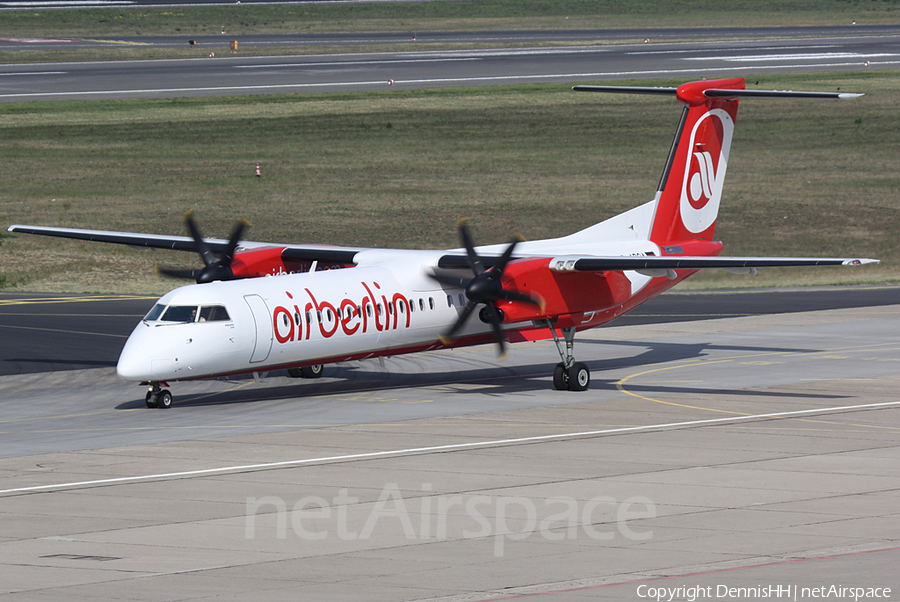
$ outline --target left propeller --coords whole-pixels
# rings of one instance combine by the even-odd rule
[[[246,228],[252,225],[245,219],[238,220],[233,228],[227,245],[218,259],[205,240],[192,215],[192,210],[184,214],[185,225],[194,243],[194,249],[200,256],[204,264],[203,268],[190,270],[169,268],[155,266],[158,274],[172,278],[193,279],[199,284],[220,280],[231,280],[241,278],[235,275],[231,267],[236,249]]]

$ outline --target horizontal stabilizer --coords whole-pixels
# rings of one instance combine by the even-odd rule
[[[711,88],[701,91],[706,98],[801,98],[840,99],[844,100],[859,98],[865,94],[858,93],[821,92],[778,90],[756,90],[722,89]],[[668,87],[644,87],[622,86],[586,85],[573,86],[574,91],[582,91],[608,93],[616,93],[677,96],[678,88]]]

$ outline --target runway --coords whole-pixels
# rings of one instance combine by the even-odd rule
[[[650,43],[441,51],[418,51],[413,42],[405,52],[252,57],[228,56],[190,59],[0,65],[0,101],[11,102],[35,100],[157,98],[283,93],[413,89],[420,88],[557,82],[563,83],[671,77],[688,78],[739,76],[766,73],[877,69],[895,69],[900,63],[900,31],[886,27],[881,35],[857,35],[848,26],[842,35],[832,35],[833,29],[824,30],[821,37]],[[726,38],[731,30],[718,30]],[[787,37],[793,29],[784,30]]]
[[[579,339],[577,350],[593,371],[592,389],[584,394],[553,391],[547,371],[555,352],[546,342],[518,346],[501,366],[490,347],[438,352],[340,368],[319,382],[284,378],[178,384],[179,403],[168,412],[138,408],[132,386],[115,380],[110,369],[0,377],[2,449],[0,464],[0,590],[9,600],[75,598],[148,600],[309,599],[358,599],[363,591],[367,600],[645,599],[652,588],[789,588],[801,600],[817,587],[894,588],[883,600],[897,596],[896,562],[900,559],[898,370],[900,305],[621,326],[592,330]]]

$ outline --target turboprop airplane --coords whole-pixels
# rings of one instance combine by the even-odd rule
[[[475,246],[463,220],[458,225],[462,248],[446,250],[405,250],[240,242],[246,223],[239,222],[228,240],[204,239],[190,213],[185,216],[190,237],[14,225],[7,231],[198,252],[205,266],[195,271],[160,270],[167,275],[194,278],[198,282],[166,293],[135,328],[123,348],[116,368],[119,377],[147,385],[146,406],[165,409],[173,404],[168,382],[286,369],[292,376],[319,377],[325,364],[495,342],[503,357],[508,342],[554,339],[561,360],[552,371],[554,388],[579,392],[589,388],[590,374],[587,364],[575,360],[574,343],[576,332],[604,325],[702,269],[719,268],[738,273],[755,273],[757,268],[775,266],[858,265],[878,261],[864,258],[722,257],[723,244],[713,240],[739,99],[772,97],[846,99],[862,95],[841,93],[746,90],[743,78],[690,82],[675,88],[600,86],[575,86],[576,91],[671,95],[685,104],[654,200],[565,237],[527,242],[515,239],[506,245]]]

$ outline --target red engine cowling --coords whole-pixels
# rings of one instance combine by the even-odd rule
[[[236,277],[243,278],[250,278],[308,272],[312,269],[313,261],[304,261],[286,260],[281,257],[285,247],[264,247],[255,249],[243,250],[235,253],[232,264],[232,270]],[[316,271],[352,267],[343,264],[321,261],[316,263]]]
[[[506,266],[501,281],[505,288],[513,289],[538,299],[542,298],[545,304],[543,311],[532,305],[511,301],[500,301],[495,305],[504,312],[504,321],[509,323],[584,312],[600,311],[614,307],[628,299],[631,294],[631,283],[621,271],[593,272],[556,272],[549,269],[550,257],[512,261]]]
[[[232,264],[232,269],[236,277],[249,278],[282,274],[290,272],[281,257],[283,247],[266,247],[257,249],[244,250],[235,253]]]

